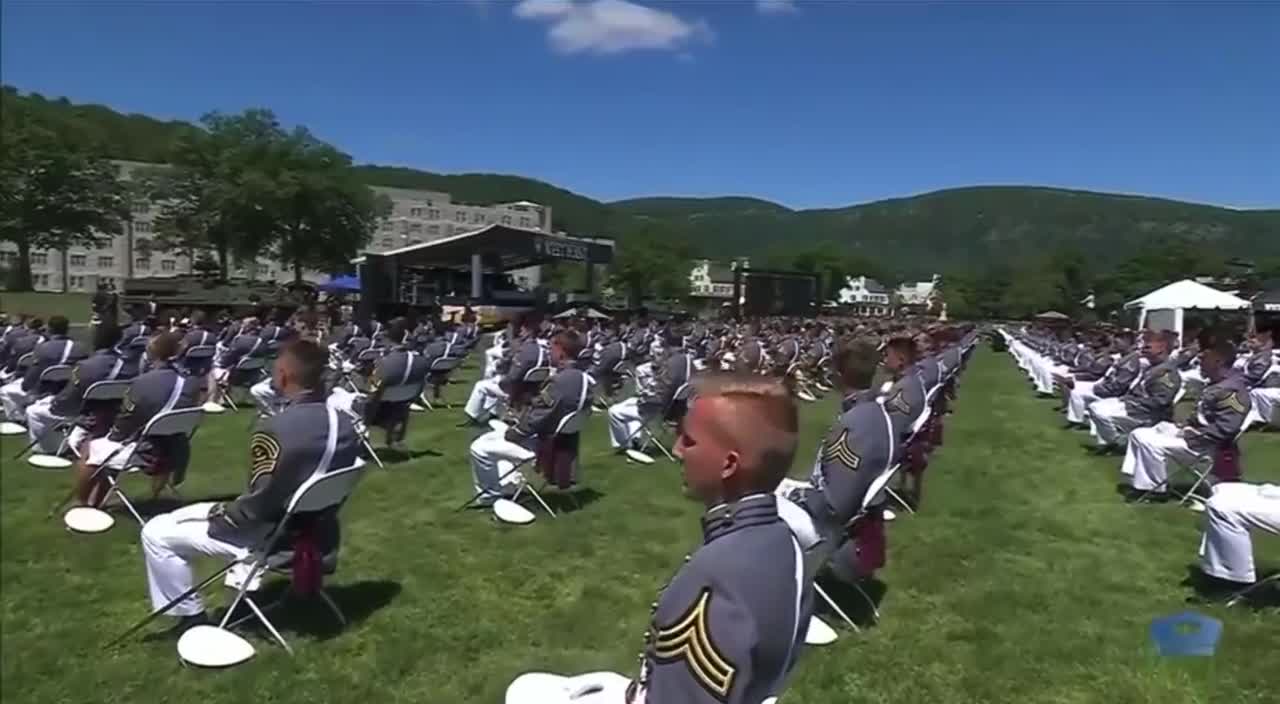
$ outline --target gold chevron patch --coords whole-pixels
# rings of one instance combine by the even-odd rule
[[[824,446],[822,454],[823,463],[837,463],[842,464],[852,470],[856,470],[859,466],[861,461],[860,457],[848,443],[849,429],[844,428],[838,437]]]
[[[1244,415],[1248,412],[1245,406],[1237,397],[1237,393],[1231,393],[1222,399],[1220,406],[1221,408],[1233,410]]]
[[[899,389],[889,398],[885,402],[885,406],[891,410],[898,412],[904,415],[909,415],[911,411],[910,405],[904,397],[903,391]]]
[[[266,433],[258,432],[251,437],[250,446],[251,470],[250,487],[261,474],[269,474],[275,470],[280,451],[280,445],[274,437]]]
[[[657,628],[654,644],[654,659],[665,664],[684,661],[689,671],[702,687],[720,701],[726,701],[736,675],[736,667],[724,657],[714,642],[709,625],[709,606],[712,594],[710,588],[703,588],[694,604],[670,626]]]

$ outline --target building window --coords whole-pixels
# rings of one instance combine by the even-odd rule
[[[162,260],[161,265],[163,271],[170,272],[176,271],[176,260]]]
[[[507,225],[512,224],[512,218],[508,215],[504,215],[501,219],[502,224]]]
[[[97,259],[97,266],[100,268],[112,268],[114,265],[114,258],[110,256],[99,256]]]
[[[142,270],[149,270],[151,262],[149,258],[140,258],[135,260],[135,268]]]
[[[95,248],[98,250],[105,250],[110,248],[112,244],[111,240],[107,239],[99,239],[95,241]]]
[[[412,207],[409,212],[411,217],[421,217],[423,213],[423,209],[419,207]]]
[[[152,232],[152,223],[148,222],[136,222],[134,226],[134,231],[140,233],[148,233]]]
[[[418,223],[411,224],[409,229],[411,233],[420,233],[422,230],[422,224]]]
[[[440,213],[439,209],[432,208],[428,212],[428,219],[436,220],[440,218]]]
[[[530,219],[527,217],[520,217],[520,227],[530,227]]]
[[[34,252],[29,255],[31,265],[37,265],[44,266],[48,264],[48,256],[47,252]]]
[[[69,260],[71,266],[82,267],[86,265],[86,255],[70,255]]]
[[[473,223],[484,223],[486,219],[485,215],[481,213],[473,213]]]
[[[132,204],[132,212],[136,214],[147,214],[150,210],[150,204],[144,201],[137,201]]]
[[[440,232],[440,227],[437,225],[429,225],[427,228],[427,233],[431,235],[438,235]]]
[[[102,283],[110,284],[114,285],[115,281],[114,277],[99,277],[99,281]]]
[[[466,213],[463,211],[458,211],[455,215],[455,222],[466,223]]]
[[[394,229],[394,224],[389,220],[384,220],[380,225],[380,229],[384,231],[390,231]]]
[[[423,240],[415,238],[415,239],[410,240],[410,245],[415,245],[422,244]]]
[[[381,240],[381,247],[393,247],[393,239],[390,237],[383,237]]]

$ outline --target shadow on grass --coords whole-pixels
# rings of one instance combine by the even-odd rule
[[[253,598],[259,605],[278,604],[266,612],[272,623],[281,632],[298,634],[321,640],[328,640],[361,623],[378,611],[388,606],[402,591],[401,583],[387,580],[370,580],[347,583],[326,583],[322,586],[344,615],[348,623],[342,624],[319,596],[303,596],[293,593],[288,579],[276,579],[266,584]],[[255,618],[244,622],[243,627],[262,637],[270,638],[265,628]],[[251,614],[247,609],[238,608],[233,620]]]
[[[557,514],[566,513],[572,513],[580,510],[606,495],[590,487],[577,488],[564,491],[559,490],[551,485],[540,491],[543,498]]]
[[[873,577],[859,582],[863,594],[853,585],[829,575],[819,576],[819,583],[826,593],[860,628],[876,625],[875,610],[879,608],[888,591],[888,585]],[[821,613],[827,618],[840,622],[838,617],[824,599],[816,596],[815,613]]]
[[[1224,605],[1235,596],[1248,589],[1237,605],[1255,610],[1280,608],[1280,569],[1273,569],[1266,571],[1258,571],[1256,586],[1250,589],[1248,585],[1230,582],[1212,577],[1204,573],[1197,564],[1187,564],[1187,575],[1180,584],[1193,590],[1193,595],[1187,599],[1188,603],[1199,605]]]
[[[133,505],[145,520],[161,514],[171,512],[186,506],[201,503],[209,503],[228,502],[237,499],[239,494],[219,494],[200,498],[163,496],[138,500],[132,499]],[[123,504],[113,502],[105,511],[115,516],[131,516]]]

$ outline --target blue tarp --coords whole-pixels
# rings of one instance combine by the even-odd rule
[[[347,275],[342,276],[332,277],[329,281],[319,285],[319,289],[330,293],[345,292],[358,292],[361,288],[360,280],[357,276]]]

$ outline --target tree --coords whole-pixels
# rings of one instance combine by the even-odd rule
[[[632,306],[639,306],[646,298],[683,299],[688,295],[691,262],[683,245],[651,230],[632,234],[617,244],[613,262],[610,267],[610,285],[627,293]]]
[[[12,289],[21,291],[32,290],[30,256],[33,249],[66,248],[73,245],[92,245],[119,232],[127,207],[115,165],[97,156],[91,147],[58,130],[56,125],[41,124],[21,110],[10,110],[6,104],[0,151],[0,239],[17,245],[18,256],[12,277]]]

